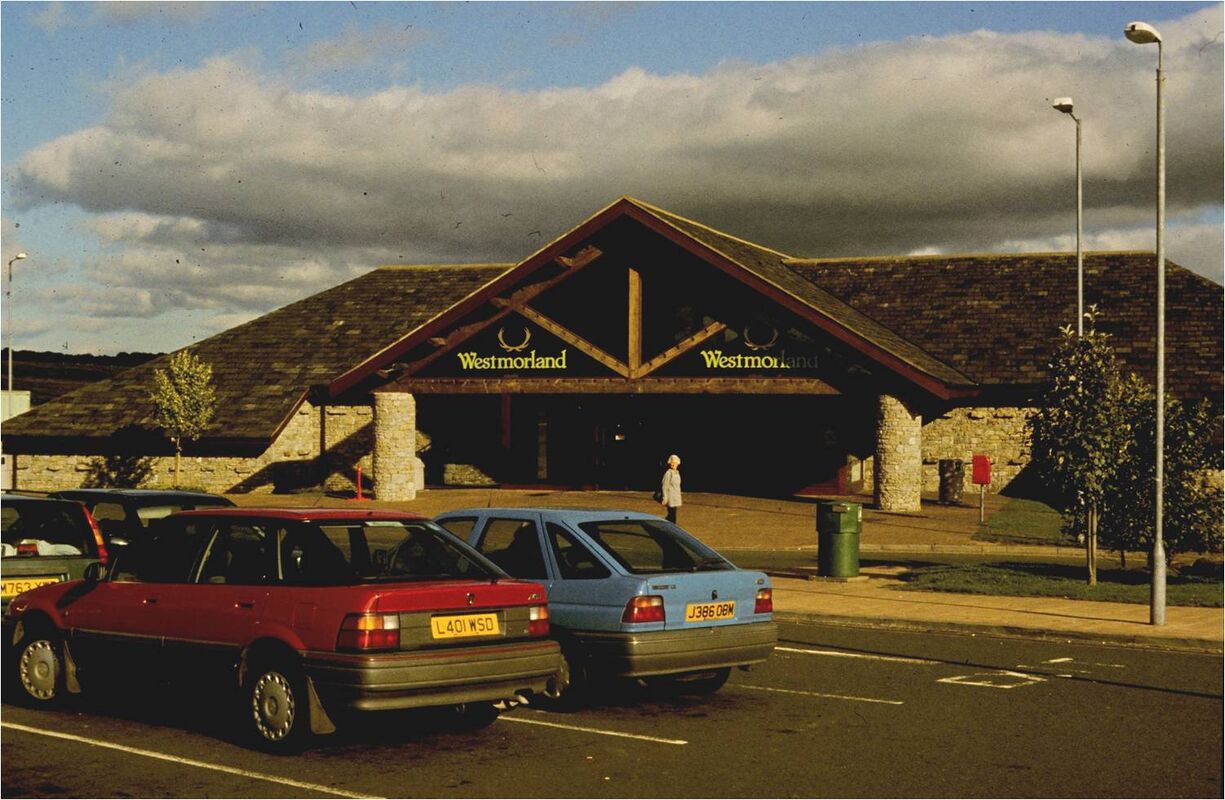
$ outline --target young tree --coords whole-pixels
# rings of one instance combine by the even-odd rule
[[[183,439],[198,440],[215,414],[216,397],[211,366],[186,349],[171,355],[167,370],[156,370],[154,374],[154,389],[151,395],[155,411],[155,421],[165,432],[175,446],[174,487],[179,488],[180,463]]]
[[[1219,550],[1222,539],[1222,500],[1220,489],[1204,479],[1220,464],[1220,453],[1213,444],[1215,419],[1207,402],[1188,408],[1174,398],[1166,397],[1165,434],[1163,542],[1168,560],[1180,552]],[[1133,422],[1133,439],[1119,456],[1119,465],[1107,488],[1112,499],[1101,519],[1103,545],[1124,552],[1129,549],[1151,551],[1155,517],[1155,395],[1151,387],[1144,386],[1129,401],[1126,413]]]
[[[1054,380],[1038,410],[1029,421],[1033,462],[1048,488],[1056,494],[1057,505],[1067,521],[1084,520],[1087,575],[1089,585],[1097,585],[1096,559],[1098,522],[1121,453],[1132,439],[1132,420],[1123,410],[1129,406],[1127,399],[1135,384],[1120,377],[1119,363],[1106,335],[1095,330],[1096,309],[1091,306],[1087,314],[1084,334],[1080,338],[1069,325],[1061,329],[1061,340],[1049,365]]]

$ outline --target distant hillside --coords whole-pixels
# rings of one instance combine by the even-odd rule
[[[120,353],[114,356],[101,356],[30,351],[14,351],[13,380],[15,389],[31,391],[31,405],[44,403],[81,386],[107,378],[119,372],[158,357],[158,353]],[[8,349],[4,348],[0,353],[0,386],[8,389]]]

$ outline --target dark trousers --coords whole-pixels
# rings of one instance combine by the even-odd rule
[[[674,506],[668,506],[667,509],[666,520],[676,525],[677,519],[677,513],[678,507]]]

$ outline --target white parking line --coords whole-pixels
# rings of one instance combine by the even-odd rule
[[[905,701],[822,693],[800,690],[794,690],[736,683],[735,687],[778,693],[791,694],[823,698],[891,705],[902,705]]]
[[[820,655],[847,658],[852,658],[890,662],[926,665],[940,663],[932,660],[896,656],[885,656],[830,650],[806,649],[776,646],[774,651],[812,655]]]
[[[167,754],[59,732],[49,731],[9,722],[0,722],[0,727],[48,737],[61,739],[165,761],[283,785],[297,789],[349,798],[378,798],[374,795],[353,793],[330,787],[196,760]]]
[[[688,745],[688,740],[669,739],[581,726],[569,725],[541,720],[529,719],[518,717],[500,716],[499,721],[538,725],[542,726],[583,732],[616,737],[640,740],[671,745]]]

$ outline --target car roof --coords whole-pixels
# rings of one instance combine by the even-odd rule
[[[111,497],[118,496],[138,498],[160,497],[165,498],[189,498],[193,499],[208,498],[217,498],[221,496],[209,493],[181,490],[139,489],[119,488],[81,488],[79,489],[62,490],[52,493],[58,496],[86,496]]]
[[[23,504],[54,503],[59,504],[68,503],[74,506],[80,507],[79,503],[70,499],[36,496],[4,493],[0,498],[0,503],[7,504]]]
[[[382,509],[295,508],[211,507],[213,508],[179,511],[170,516],[175,517],[234,517],[252,519],[271,519],[301,521],[361,521],[365,520],[386,521],[420,521],[428,518],[416,513]]]
[[[508,513],[538,513],[548,518],[575,521],[612,520],[619,519],[640,519],[659,520],[663,519],[660,515],[621,509],[599,509],[570,507],[530,506],[528,507],[474,507],[444,512],[435,516],[474,515],[486,515]]]

